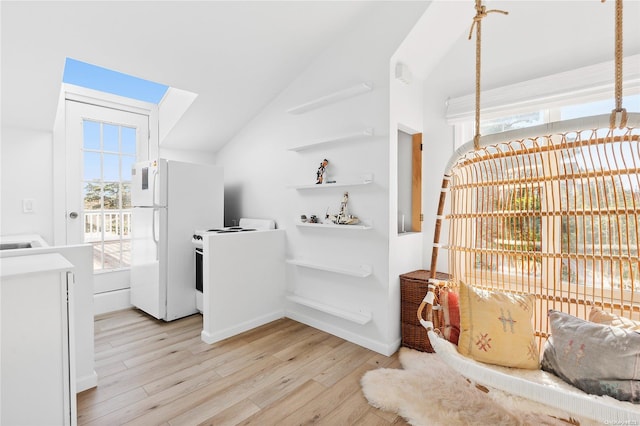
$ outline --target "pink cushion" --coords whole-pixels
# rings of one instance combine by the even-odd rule
[[[458,294],[454,291],[445,287],[440,290],[440,302],[443,312],[444,320],[444,324],[441,331],[446,339],[452,343],[457,345],[460,332],[460,315]]]

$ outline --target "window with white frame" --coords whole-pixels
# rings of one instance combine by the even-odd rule
[[[637,235],[637,221],[629,220],[620,225],[607,222],[606,216],[596,219],[585,217],[560,218],[554,223],[545,224],[546,219],[537,218],[536,212],[543,212],[548,207],[540,204],[539,187],[515,186],[507,191],[502,190],[494,197],[502,212],[500,219],[495,221],[495,229],[484,229],[476,234],[481,238],[491,239],[483,245],[496,248],[496,253],[527,243],[536,242],[535,247],[530,247],[531,257],[522,260],[522,265],[503,265],[489,256],[482,262],[476,262],[476,268],[495,269],[499,266],[505,275],[518,268],[532,268],[537,276],[540,270],[540,259],[536,254],[544,244],[549,244],[549,226],[557,228],[553,233],[563,253],[576,253],[587,256],[598,246],[587,234],[593,230],[593,238],[599,238],[601,227],[610,227],[608,238],[615,238],[618,232]],[[546,123],[609,113],[614,108],[613,89],[603,88],[591,76],[593,69],[573,71],[576,84],[583,89],[569,88],[564,92],[560,89],[551,95],[541,90],[535,90],[536,84],[529,82],[523,83],[520,88],[528,86],[532,87],[529,98],[523,97],[523,90],[514,90],[513,86],[496,90],[494,98],[500,99],[504,106],[494,104],[490,93],[486,117],[480,122],[480,135],[485,136],[510,130],[541,125]],[[596,202],[611,209],[625,208],[631,198],[640,202],[640,187],[630,182],[628,186],[613,191],[603,182],[585,181],[569,185],[559,180],[559,188],[547,188],[573,200],[572,210],[586,209],[586,203]],[[463,98],[449,100],[448,122],[454,126],[454,145],[456,150],[466,143],[471,144],[475,127],[471,95]],[[576,275],[606,277],[618,272],[626,277],[636,276],[640,273],[639,266],[630,264],[621,271],[609,271],[604,264],[584,260],[572,261],[565,259],[556,270],[560,271],[562,283],[568,287],[575,285]],[[636,65],[636,71],[630,75],[627,86],[629,94],[623,98],[623,107],[629,112],[640,112],[640,67]],[[559,174],[569,164],[577,169],[594,153],[582,152],[590,148],[577,149],[571,158],[564,158],[556,164],[542,166],[549,171]],[[566,74],[540,79],[539,84],[548,84],[555,87],[554,78],[568,79]],[[620,255],[638,255],[629,251],[629,247],[619,247]],[[629,160],[640,163],[636,153],[628,153]],[[593,281],[605,288],[608,284],[606,278]],[[509,92],[516,93],[519,98],[510,100],[504,96]],[[631,62],[640,64],[640,56],[631,57]],[[584,89],[590,83],[599,89]],[[522,233],[527,233],[527,238],[519,238]],[[577,240],[584,241],[583,247],[578,244]],[[580,232],[584,234],[579,238],[574,237]],[[534,213],[527,216],[523,211]],[[615,192],[620,196],[611,198]]]
[[[613,61],[601,63],[482,92],[481,117],[481,135],[485,136],[494,133],[568,119],[608,113],[614,108],[614,96]],[[446,121],[455,128],[454,144],[456,149],[473,139],[474,133],[475,94],[469,94],[461,97],[448,99]],[[624,57],[623,77],[624,81],[624,90],[623,107],[629,112],[640,112],[640,55]]]

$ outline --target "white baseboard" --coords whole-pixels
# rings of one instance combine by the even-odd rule
[[[98,378],[97,374],[94,369],[92,373],[83,377],[77,377],[76,382],[76,392],[79,393],[85,390],[90,389],[96,387],[98,382]]]
[[[288,309],[284,311],[278,310],[255,319],[212,333],[201,331],[201,338],[206,344],[211,344],[284,317],[303,323],[384,355],[389,356],[396,352],[402,343],[400,338],[390,344],[370,339],[317,319],[293,310]],[[94,303],[95,315],[126,309],[132,307],[130,300],[130,289],[94,294]],[[78,383],[78,393],[82,387]],[[92,385],[86,388],[96,386]]]
[[[130,289],[122,289],[124,290],[119,290],[96,294],[94,294],[94,315],[97,315],[111,312],[126,309],[132,307],[130,300]]]
[[[370,339],[325,322],[317,320],[317,319],[299,312],[287,309],[285,312],[286,317],[326,332],[386,356],[394,354],[399,349],[401,342],[400,338],[390,344]]]
[[[211,344],[236,335],[284,317],[284,311],[278,310],[259,317],[225,329],[211,333],[204,330],[201,333],[201,340],[208,344]]]

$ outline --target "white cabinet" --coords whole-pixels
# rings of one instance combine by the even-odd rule
[[[0,372],[0,423],[4,425],[26,424],[31,425],[76,425],[76,412],[73,322],[71,304],[73,300],[73,265],[60,254],[50,253],[4,258],[0,259],[0,327],[1,331],[0,352],[1,359]]]
[[[74,303],[74,329],[76,393],[97,386],[97,374],[94,368],[95,364],[94,347],[94,286],[93,263],[93,246],[89,244],[57,246],[48,246],[43,240],[39,247],[20,250],[0,250],[0,258],[37,255],[53,253],[59,253],[74,266],[74,283],[73,287]],[[8,240],[0,236],[0,241],[4,242]],[[23,237],[17,241],[26,241]],[[42,237],[36,236],[38,241]],[[33,243],[34,239],[28,240]]]
[[[208,233],[203,236],[203,328],[201,337],[204,342],[211,344],[283,317],[284,313],[285,285],[285,231],[280,229],[232,233]]]

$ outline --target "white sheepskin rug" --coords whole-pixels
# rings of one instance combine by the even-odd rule
[[[399,356],[403,370],[383,368],[367,372],[361,380],[362,389],[366,398],[372,406],[398,414],[413,426],[454,425],[562,425],[567,426],[568,422],[560,420],[567,417],[564,413],[555,412],[548,407],[494,390],[487,393],[480,390],[440,360],[436,354],[421,352],[402,347]]]

